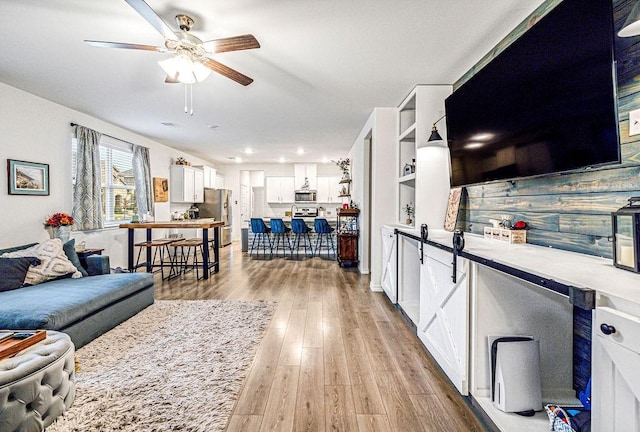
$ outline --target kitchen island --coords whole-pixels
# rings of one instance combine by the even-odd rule
[[[215,273],[219,272],[219,256],[220,228],[224,226],[224,222],[210,218],[205,219],[197,219],[177,221],[144,222],[134,223],[124,223],[119,225],[120,228],[124,228],[128,230],[128,267],[129,271],[135,271],[134,258],[134,229],[146,229],[146,241],[152,241],[152,229],[202,229],[203,252],[202,263],[204,278],[208,280],[209,274],[209,270],[213,267]],[[210,262],[209,249],[207,246],[209,242],[209,229],[214,228],[213,245],[214,257],[212,262]],[[151,272],[153,265],[151,248],[147,248],[146,261],[147,272]]]
[[[332,233],[331,238],[333,242],[333,246],[337,251],[337,240],[336,236],[337,230],[337,221],[335,216],[322,217],[306,216],[301,217],[295,217],[295,219],[301,219],[305,221],[306,225],[312,229],[309,234],[314,250],[314,255],[324,257],[335,256],[336,252],[332,249],[325,247],[326,242],[323,239],[323,251],[322,249],[319,255],[315,250],[318,237],[314,229],[314,219],[326,219],[329,224],[335,231]],[[251,230],[250,223],[248,219],[244,221],[248,227],[248,245],[252,245],[254,238],[254,234]],[[291,228],[291,217],[280,217],[288,228]],[[252,252],[259,255],[269,255],[269,252],[265,252],[260,248],[258,248]],[[271,217],[263,217],[265,224],[269,227]],[[292,232],[290,234],[292,245],[294,236]],[[302,247],[302,239],[300,244]],[[274,216],[273,218],[279,218]]]

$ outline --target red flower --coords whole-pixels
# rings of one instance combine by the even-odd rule
[[[63,226],[74,225],[74,218],[66,213],[56,213],[51,216],[47,218],[44,224],[46,226],[56,227]]]

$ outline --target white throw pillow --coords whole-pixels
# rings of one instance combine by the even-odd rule
[[[35,256],[41,260],[41,264],[37,266],[30,266],[24,282],[26,284],[34,285],[72,273],[72,278],[80,278],[82,275],[66,256],[64,252],[61,240],[56,238],[48,240],[44,242],[26,249],[3,254],[2,257],[8,258],[27,257],[31,257]]]

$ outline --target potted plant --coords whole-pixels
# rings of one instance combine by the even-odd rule
[[[412,216],[413,216],[415,212],[415,208],[413,204],[414,203],[409,203],[405,205],[404,210],[407,215],[406,224],[410,226],[413,222]]]
[[[331,161],[333,162],[341,169],[343,173],[342,176],[342,180],[348,180],[350,179],[349,168],[350,164],[350,160],[349,158],[343,159],[341,158],[337,160],[339,161]]]

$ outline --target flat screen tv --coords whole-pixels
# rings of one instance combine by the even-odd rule
[[[452,184],[456,186],[562,172],[620,162],[614,59],[612,0],[564,0],[445,100],[448,145],[451,153]]]

